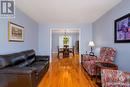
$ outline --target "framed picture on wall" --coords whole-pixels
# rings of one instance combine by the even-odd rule
[[[115,43],[125,43],[130,42],[130,13],[116,20],[115,21],[115,41],[114,39]]]
[[[23,42],[24,40],[24,27],[20,25],[10,22],[9,21],[8,29],[9,27],[8,32],[8,36],[9,42]]]

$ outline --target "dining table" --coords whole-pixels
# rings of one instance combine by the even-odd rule
[[[69,57],[69,47],[68,46],[64,46],[63,51],[63,58]]]

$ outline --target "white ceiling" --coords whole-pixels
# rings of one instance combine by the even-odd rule
[[[15,0],[16,2],[16,7],[23,11],[26,14],[39,23],[91,23],[93,22],[100,17],[109,10],[123,0]]]

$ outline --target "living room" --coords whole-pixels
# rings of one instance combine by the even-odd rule
[[[130,46],[129,43],[130,42],[129,35],[127,40],[117,38],[118,34],[115,29],[119,27],[116,26],[120,26],[120,22],[124,19],[128,19],[128,25],[125,24],[125,26],[128,26],[128,32],[130,27],[129,23],[130,19],[129,20],[130,6],[129,8],[130,0],[99,0],[101,1],[94,0],[88,1],[80,0],[74,1],[76,0],[53,0],[55,1],[47,0],[49,1],[41,0],[38,1],[34,0],[33,1],[27,0],[14,0],[15,4],[14,9],[13,16],[4,12],[7,10],[2,10],[1,6],[0,23],[0,43],[1,41],[0,50],[0,77],[3,79],[0,79],[0,87],[59,87],[98,87],[98,85],[105,87],[116,87],[118,84],[118,87],[130,87],[130,69],[129,49]],[[109,85],[103,81],[101,83],[103,84],[97,84],[96,77],[91,77],[87,71],[82,66],[82,60],[81,55],[85,55],[86,61],[88,56],[92,57],[96,57],[96,60],[100,56],[100,52],[102,47],[106,47],[115,49],[114,60],[111,62],[119,68],[115,71],[120,72],[124,74],[124,72],[128,72],[128,77],[125,85],[122,80],[114,83],[114,81]],[[79,41],[80,41],[79,55],[77,55],[72,58],[66,58],[60,59],[56,58],[56,61],[52,62],[51,51],[52,47],[51,46],[51,30],[56,28],[61,29],[79,29],[80,31]],[[12,64],[9,65],[10,61],[14,64],[18,64],[17,60],[25,63],[18,66],[17,67],[23,68],[23,66],[27,66],[26,69],[19,69],[15,71],[14,68],[12,70]],[[33,77],[28,78],[30,75],[34,76],[35,71],[38,76],[38,83],[34,84],[36,80],[32,79]],[[89,45],[90,40],[94,42],[94,46],[92,46],[92,52],[95,55],[89,55],[91,48]],[[46,68],[41,70],[40,75],[36,69],[40,67],[40,68],[44,68],[43,65]],[[22,75],[26,73],[25,78],[19,77],[18,73],[22,74]],[[116,74],[118,78],[120,76],[122,77],[117,79],[124,79],[123,76]],[[19,27],[21,31],[16,31]],[[9,60],[12,58],[14,57],[17,59]],[[18,74],[13,77],[13,73]],[[14,32],[13,32],[13,27],[15,27]],[[104,79],[101,76],[100,80]],[[30,60],[27,63],[26,60]],[[126,79],[127,74],[124,78]],[[11,54],[9,56],[6,54]],[[29,65],[33,63],[33,65]],[[6,75],[10,73],[10,75]],[[5,2],[8,3],[10,2]],[[31,54],[31,59],[30,57]]]

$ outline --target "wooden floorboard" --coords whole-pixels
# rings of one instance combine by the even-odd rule
[[[95,81],[92,81],[85,71],[83,69],[79,62],[79,56],[77,55],[74,56],[76,57],[66,58],[59,59],[55,56],[53,56],[53,58],[52,63],[51,63],[48,71],[41,81],[38,87],[99,87],[93,82]]]

